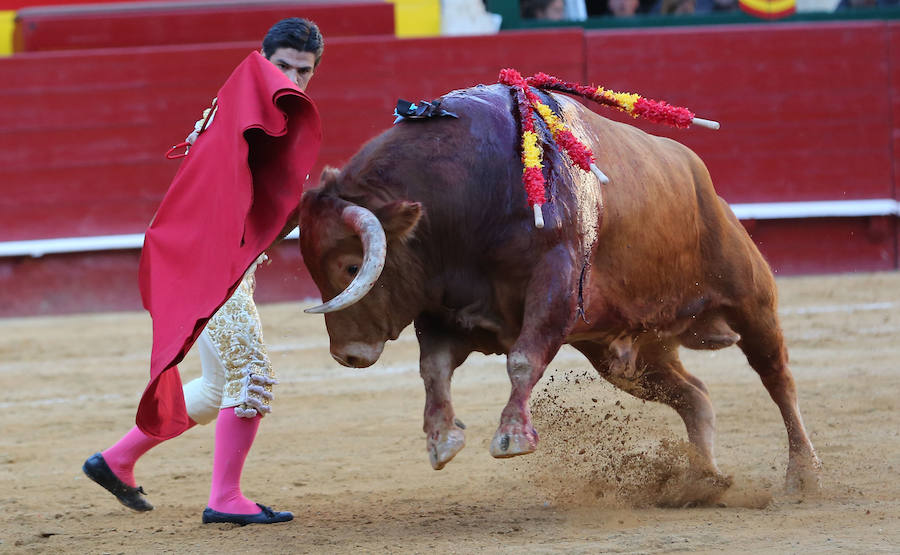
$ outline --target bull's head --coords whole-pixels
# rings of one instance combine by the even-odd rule
[[[398,318],[395,310],[397,290],[402,294],[404,287],[388,277],[398,275],[398,268],[391,268],[391,259],[397,259],[397,253],[390,257],[387,251],[406,249],[405,242],[412,234],[422,213],[421,204],[402,200],[387,202],[381,201],[371,210],[339,196],[339,173],[333,169],[325,169],[321,179],[321,187],[304,193],[300,207],[301,249],[305,263],[325,302],[305,311],[311,313],[324,313],[331,344],[331,355],[342,365],[361,368],[375,364],[387,340],[396,338],[409,321],[409,317]],[[386,276],[381,275],[387,263]]]

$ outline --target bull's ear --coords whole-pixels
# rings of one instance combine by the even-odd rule
[[[375,210],[375,213],[382,225],[386,236],[390,240],[396,239],[405,240],[411,237],[421,217],[423,209],[421,204],[417,202],[403,201],[394,201]]]
[[[319,186],[324,189],[331,186],[335,184],[340,173],[340,170],[336,168],[330,166],[326,166],[320,175]]]

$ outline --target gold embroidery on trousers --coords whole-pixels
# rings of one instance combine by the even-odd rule
[[[236,416],[250,418],[271,412],[270,402],[273,398],[273,387],[277,382],[263,341],[262,328],[253,297],[255,287],[254,264],[230,299],[220,308],[207,324],[207,332],[225,368],[225,385],[223,393],[221,408],[235,407]]]

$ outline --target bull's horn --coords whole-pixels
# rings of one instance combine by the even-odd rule
[[[361,267],[348,287],[342,292],[327,302],[315,307],[305,309],[305,313],[324,313],[333,312],[346,308],[362,299],[372,288],[383,270],[386,257],[386,238],[382,225],[372,212],[360,206],[354,205],[345,207],[341,215],[342,221],[358,234],[363,244],[364,258]]]

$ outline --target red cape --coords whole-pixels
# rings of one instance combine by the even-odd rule
[[[219,91],[214,121],[199,137],[184,160],[146,233],[140,263],[140,288],[143,304],[154,320],[150,381],[142,396],[136,416],[137,426],[147,435],[161,439],[173,438],[187,429],[189,422],[177,367],[217,309],[231,296],[251,263],[275,241],[299,203],[304,182],[318,154],[321,141],[319,114],[313,102],[270,62],[254,51],[237,67]]]

